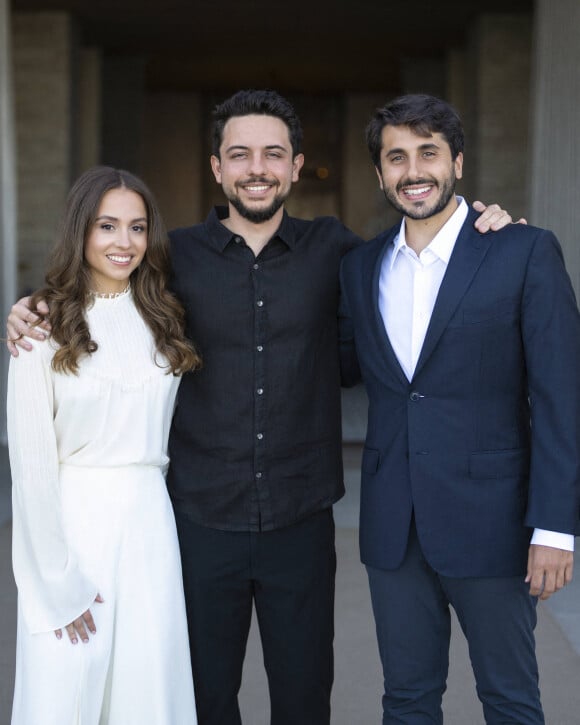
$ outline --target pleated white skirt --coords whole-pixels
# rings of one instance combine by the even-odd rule
[[[63,466],[61,475],[62,493],[62,513],[67,536],[84,572],[95,582],[104,601],[91,607],[97,630],[86,643],[71,644],[65,630],[59,642],[53,633],[29,634],[20,615],[18,621],[15,691],[11,725],[195,725],[196,719],[179,552],[173,513],[161,471],[155,467],[86,468]]]

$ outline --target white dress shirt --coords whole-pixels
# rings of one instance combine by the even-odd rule
[[[460,205],[428,245],[418,256],[406,243],[404,218],[401,224],[400,231],[386,252],[382,261],[379,285],[379,308],[391,345],[408,380],[412,380],[439,290],[458,236],[468,214],[468,207],[463,197],[456,197]],[[535,529],[531,543],[574,551],[574,535]]]

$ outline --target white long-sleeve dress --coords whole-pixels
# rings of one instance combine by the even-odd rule
[[[13,486],[13,563],[18,592],[18,622],[15,688],[12,725],[194,725],[196,720],[179,553],[172,508],[165,488],[166,444],[179,380],[156,365],[152,335],[140,316],[129,291],[113,298],[97,298],[86,314],[92,338],[100,345],[97,351],[81,361],[79,375],[55,373],[51,367],[53,343],[34,343],[34,350],[11,360],[7,403],[10,458]],[[64,627],[90,607],[98,632],[72,646]],[[56,628],[63,628],[62,641],[54,637]],[[105,602],[93,601],[99,592]]]

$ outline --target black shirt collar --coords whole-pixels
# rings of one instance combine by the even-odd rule
[[[206,220],[206,225],[211,243],[222,253],[227,246],[237,235],[226,227],[221,220],[228,218],[228,207],[224,206],[215,206],[211,211]],[[287,245],[289,249],[293,249],[296,245],[297,240],[296,233],[290,217],[284,209],[282,221],[278,229],[272,238],[278,238]]]

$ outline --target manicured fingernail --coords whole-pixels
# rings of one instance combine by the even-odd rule
[[[71,640],[72,644],[77,644],[78,642],[79,641],[75,638],[74,638]]]

